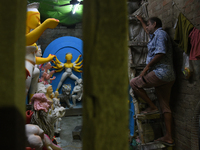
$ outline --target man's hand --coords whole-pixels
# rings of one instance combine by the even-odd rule
[[[145,75],[146,75],[147,71],[149,70],[149,66],[146,66],[143,70],[139,76],[141,77]]]
[[[136,16],[139,21],[143,20],[142,19],[142,17],[140,16]]]
[[[148,35],[148,32],[146,28],[147,26],[145,22],[144,21],[141,16],[137,15],[139,16],[136,16],[137,18],[141,23],[143,28]]]

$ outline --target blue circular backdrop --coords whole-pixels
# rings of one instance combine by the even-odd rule
[[[65,36],[56,39],[49,44],[46,48],[43,54],[43,57],[46,58],[50,54],[56,55],[56,56],[60,62],[65,63],[66,61],[65,57],[66,53],[72,53],[73,58],[72,59],[72,63],[77,59],[79,55],[82,55],[82,56],[79,61],[81,61],[83,57],[83,49],[82,50],[83,43],[81,39],[75,37],[69,36]],[[53,91],[55,91],[63,73],[65,72],[65,69],[64,69],[60,72],[54,73],[53,76],[56,76],[56,79],[51,81],[53,82],[51,84],[53,88]],[[71,84],[72,89],[71,91],[71,93],[73,89],[76,81],[70,78],[66,78],[66,80],[62,83],[65,84]],[[78,78],[82,78],[82,73],[77,72],[73,70],[73,72]],[[62,92],[62,85],[59,90],[60,95]]]

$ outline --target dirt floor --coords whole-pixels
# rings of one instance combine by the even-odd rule
[[[61,147],[64,150],[81,150],[82,148],[82,144],[81,140],[73,140],[73,135],[72,133],[75,128],[75,127],[83,125],[82,124],[82,116],[70,116],[68,117],[63,117],[61,123],[61,129],[60,136],[58,138],[58,143]]]

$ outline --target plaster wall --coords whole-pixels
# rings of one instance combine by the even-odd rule
[[[26,3],[21,0],[15,0],[11,1],[0,1],[0,22],[1,20],[0,29],[0,43],[1,47],[0,54],[0,61],[1,65],[0,82],[1,83],[0,90],[0,116],[1,120],[0,127],[0,141],[5,144],[2,144],[0,149],[8,149],[23,150],[25,146],[25,132],[24,128],[25,120],[25,70],[24,66],[25,56],[25,44],[26,40],[24,34],[25,36],[26,8]]]

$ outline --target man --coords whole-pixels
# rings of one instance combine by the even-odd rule
[[[164,120],[166,127],[166,134],[162,137],[156,140],[161,142],[167,145],[172,145],[174,141],[173,141],[171,133],[171,122],[172,118],[169,103],[171,91],[171,88],[173,84],[175,79],[175,75],[173,67],[172,50],[172,46],[170,38],[166,32],[162,28],[162,23],[160,19],[156,17],[153,17],[149,19],[146,25],[141,17],[137,16],[141,23],[145,31],[149,34],[150,38],[148,45],[147,43],[148,51],[146,62],[146,66],[143,70],[139,76],[131,80],[130,83],[135,95],[140,97],[148,103],[149,107],[144,111],[140,113],[150,114],[157,113],[158,109],[150,99],[143,88],[155,87],[155,91],[161,108],[161,110],[164,116]]]

